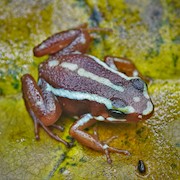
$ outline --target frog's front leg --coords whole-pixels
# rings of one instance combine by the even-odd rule
[[[98,138],[97,138],[90,134],[83,131],[86,128],[94,124],[96,121],[91,114],[86,114],[79,120],[73,124],[70,130],[70,135],[73,137],[82,144],[94,150],[103,152],[104,153],[105,153],[107,160],[108,163],[111,163],[112,161],[110,156],[110,152],[121,153],[125,154],[126,155],[130,155],[130,154],[127,150],[123,150],[111,147],[110,146],[99,141]]]
[[[143,79],[144,81],[149,82],[150,80],[150,78],[144,76],[139,72],[134,63],[130,60],[126,58],[117,57],[111,56],[106,56],[105,59],[105,63],[109,66],[115,70],[119,71],[125,74],[130,77],[139,77]]]
[[[22,78],[22,88],[23,96],[25,103],[26,107],[34,122],[35,131],[36,139],[39,139],[39,131],[38,126],[40,125],[50,136],[58,141],[62,142],[64,144],[69,147],[71,145],[65,141],[54,134],[49,130],[48,126],[50,126],[60,129],[58,130],[63,130],[62,126],[53,125],[58,119],[61,115],[62,111],[61,107],[55,96],[50,92],[46,91],[46,83],[43,79],[39,80],[38,86],[37,84],[32,76],[28,74],[25,74]]]

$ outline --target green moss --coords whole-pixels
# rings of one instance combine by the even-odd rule
[[[138,129],[136,132],[137,135],[141,137],[145,129],[145,127],[141,127],[143,128]]]
[[[65,167],[61,167],[63,168],[60,168],[59,172],[62,174],[62,172],[63,174],[66,169]]]
[[[175,0],[160,1],[156,1],[158,6],[162,11],[161,17],[156,22],[156,26],[153,26],[152,21],[146,21],[150,15],[156,15],[156,7],[152,1],[107,1],[103,0],[99,1],[76,1],[72,0],[62,1],[23,1],[4,1],[0,2],[1,7],[0,14],[0,31],[1,35],[0,44],[0,117],[1,121],[0,132],[1,139],[3,146],[0,146],[0,150],[1,154],[0,159],[1,164],[0,173],[3,179],[48,179],[71,179],[75,178],[80,179],[86,178],[103,179],[136,179],[141,178],[136,174],[137,159],[142,159],[147,162],[148,174],[156,179],[177,179],[179,176],[179,159],[178,148],[179,144],[175,137],[170,137],[178,132],[178,125],[171,129],[171,124],[179,120],[179,80],[180,75],[179,50],[179,22],[177,10],[179,1]],[[92,44],[89,52],[102,59],[106,55],[122,56],[132,59],[142,73],[155,79],[149,86],[149,90],[155,107],[155,111],[153,116],[145,122],[136,124],[110,124],[99,122],[97,126],[100,140],[104,141],[113,136],[118,137],[109,144],[115,147],[130,150],[131,156],[118,155],[111,153],[113,161],[112,167],[107,163],[105,155],[85,147],[76,141],[73,147],[68,149],[60,143],[53,140],[40,128],[40,141],[35,141],[33,123],[26,110],[21,95],[21,86],[20,77],[25,73],[31,73],[36,79],[38,72],[38,64],[48,57],[38,58],[34,58],[32,51],[33,47],[56,31],[75,26],[88,21],[88,24],[108,28],[112,28],[113,33],[97,33],[97,37]],[[63,124],[65,128],[64,132],[52,130],[65,140],[72,141],[69,135],[69,129],[73,122],[69,117],[63,117],[57,123]],[[95,9],[94,18],[90,17]],[[90,134],[92,129],[90,126],[89,130]],[[160,12],[158,8],[157,13]]]
[[[180,44],[180,36],[177,36],[172,39],[173,43],[178,44]]]
[[[20,91],[20,78],[24,73],[29,72],[33,74],[37,74],[37,64],[35,68],[32,62],[33,60],[32,49],[35,43],[36,35],[38,36],[43,29],[43,34],[50,34],[50,20],[51,16],[50,15],[52,11],[52,5],[48,5],[43,9],[39,11],[39,6],[35,7],[25,16],[13,16],[13,11],[7,7],[11,6],[10,5],[6,7],[9,14],[6,19],[0,19],[1,35],[1,41],[0,45],[1,53],[1,67],[0,76],[3,81],[0,81],[0,84],[3,94],[12,94],[16,93]]]
[[[81,158],[80,158],[79,162],[80,162],[84,163],[88,161],[83,157]]]
[[[86,6],[86,1],[82,0],[77,0],[77,3],[81,8],[85,8]]]
[[[179,58],[179,56],[175,54],[172,54],[172,58],[174,67],[177,67],[178,62]]]

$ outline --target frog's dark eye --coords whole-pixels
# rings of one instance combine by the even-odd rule
[[[126,115],[125,113],[124,115],[124,113],[117,110],[111,109],[110,108],[109,112],[112,117],[120,119],[124,119]]]
[[[144,88],[144,84],[145,84],[143,80],[139,79],[132,79],[130,80],[132,83],[133,87],[137,89],[142,92],[143,92]]]

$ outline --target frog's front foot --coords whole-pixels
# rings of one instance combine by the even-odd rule
[[[93,149],[97,151],[101,151],[101,152],[105,153],[107,160],[108,163],[112,163],[111,157],[110,156],[110,152],[118,153],[122,154],[129,155],[131,154],[126,150],[123,150],[115,148],[110,146],[106,143],[100,142],[98,136],[97,132],[94,132],[94,135],[92,135],[88,133],[83,131],[86,128],[90,126],[96,122],[96,121],[91,114],[87,114],[83,116],[83,117],[73,124],[70,130],[70,133],[72,137],[73,137],[84,145]],[[111,140],[115,138],[111,138],[111,139],[106,142],[108,142],[113,141]]]
[[[125,150],[123,150],[109,146],[106,144],[104,144],[103,147],[107,160],[107,161],[110,165],[112,162],[110,155],[110,152],[118,153],[119,154],[130,155],[129,151]]]
[[[111,137],[105,141],[101,142],[102,146],[104,150],[105,156],[106,154],[107,161],[110,165],[112,162],[110,155],[110,152],[113,152],[126,155],[130,155],[129,151],[125,150],[123,150],[109,146],[108,144],[112,142],[113,140],[118,138],[118,136],[113,136]],[[95,126],[94,128],[93,137],[97,140],[95,141],[99,141],[99,137],[97,129],[97,126]]]

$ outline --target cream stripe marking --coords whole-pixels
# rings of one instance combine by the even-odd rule
[[[133,101],[136,102],[140,102],[141,98],[140,100],[140,97],[133,97]]]
[[[122,73],[113,69],[110,67],[108,65],[97,58],[91,55],[86,55],[89,57],[93,59],[95,60],[93,61],[95,61],[99,64],[101,65],[106,69],[114,73],[127,80],[136,79],[142,79],[139,77],[129,77]],[[143,94],[146,99],[150,99],[150,98],[147,91],[146,85],[144,85],[144,89]]]
[[[136,77],[139,75],[138,71],[136,70],[133,71],[133,76]]]
[[[124,122],[128,120],[124,119],[116,119],[112,117],[109,117],[105,119],[108,119],[106,120],[113,122],[113,121],[117,121]]]
[[[146,99],[150,99],[149,95],[148,94],[146,85],[144,85],[144,87],[143,94]]]
[[[149,100],[147,103],[147,107],[146,108],[143,112],[142,114],[145,115],[147,115],[152,112],[153,108],[153,106],[151,102]]]
[[[121,86],[114,85],[110,80],[106,78],[100,77],[99,76],[85,70],[86,69],[81,68],[78,70],[78,74],[83,77],[86,77],[93,80],[99,82],[97,83],[103,84],[112,88],[115,90],[122,92],[124,91],[124,88]]]
[[[86,123],[91,119],[93,118],[91,114],[88,114],[84,115],[80,120],[76,121],[78,122],[74,125],[78,127],[81,126],[82,126]]]
[[[72,91],[66,90],[61,88],[59,89],[54,88],[48,84],[47,83],[46,90],[52,92],[54,95],[67,98],[75,100],[86,100],[98,102],[98,103],[103,104],[108,108],[106,109],[111,109],[113,108],[112,103],[110,100],[104,97],[98,96],[100,95],[86,93],[82,92]],[[119,108],[118,110],[126,114],[129,114],[135,112],[134,108],[131,106],[127,106],[123,108]]]
[[[116,70],[114,71],[118,71],[118,70],[114,63],[107,66],[111,67],[109,68]]]
[[[135,109],[131,106],[127,106],[122,108],[118,108],[116,109],[126,114],[134,113],[135,111]]]
[[[53,67],[58,65],[59,63],[59,61],[54,59],[55,60],[52,60],[48,61],[48,63],[49,67]]]
[[[78,65],[76,64],[65,62],[63,62],[63,64],[62,62],[60,66],[64,68],[66,68],[72,71],[74,71],[78,69]]]
[[[87,71],[86,70],[82,68],[77,69],[79,68],[78,67],[78,65],[76,64],[66,62],[62,62],[60,66],[64,68],[66,68],[72,71],[75,71],[78,69],[78,72],[77,70],[77,72],[80,76],[88,78],[93,80],[101,84],[103,84],[112,88],[115,90],[122,92],[124,91],[124,88],[122,86],[118,86],[114,84],[108,79],[103,77],[99,77],[99,76]]]
[[[104,150],[109,148],[110,147],[106,144],[105,143],[102,147]]]
[[[110,67],[108,65],[97,58],[91,55],[86,55],[91,58],[106,69],[114,73],[127,80],[136,79],[142,79],[139,77],[129,77],[122,73],[113,69]],[[143,94],[146,99],[150,99],[150,98],[147,91],[146,85],[144,85],[144,89]]]
[[[96,120],[100,121],[104,121],[106,119],[102,116],[98,116],[93,118],[97,119]]]
[[[91,55],[86,55],[91,58],[106,69],[114,73],[127,80],[134,79],[134,77],[129,77],[122,73],[113,69],[110,67],[108,65],[97,58]]]
[[[54,95],[67,98],[75,100],[86,100],[98,102],[98,103],[103,104],[109,109],[113,108],[112,107],[112,104],[110,100],[106,98],[99,96],[95,94],[84,93],[84,92],[71,91],[63,89],[58,89],[54,88],[48,84],[47,83],[46,89],[47,91],[51,91]]]
[[[127,64],[131,64],[130,61],[125,60],[121,58],[116,58],[115,56],[114,60],[118,62],[126,63]]]
[[[40,51],[42,49],[48,48],[47,47],[47,45],[43,43],[39,46]]]

